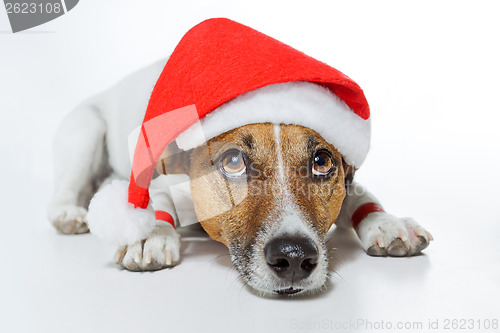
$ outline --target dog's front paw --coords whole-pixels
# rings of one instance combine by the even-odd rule
[[[358,226],[357,231],[364,249],[369,255],[376,256],[411,256],[419,253],[428,246],[430,241],[433,240],[432,235],[419,225],[411,218],[398,218],[386,213],[378,212],[367,215]]]
[[[82,207],[69,205],[67,206],[63,206],[52,210],[49,217],[53,225],[60,233],[65,234],[77,234],[88,233],[89,229],[86,222],[86,218],[87,210]]]
[[[152,233],[145,239],[134,244],[125,246],[118,249],[115,255],[115,262],[128,270],[135,271],[144,271],[159,270],[166,267],[170,267],[176,265],[180,259],[180,249],[181,237],[173,227],[168,223],[162,222],[158,222]]]

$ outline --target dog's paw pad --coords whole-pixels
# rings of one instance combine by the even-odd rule
[[[115,262],[127,270],[136,271],[152,271],[174,266],[180,261],[180,236],[169,223],[159,222],[152,233],[144,240],[131,245],[125,246],[118,249],[115,255]]]
[[[89,229],[86,222],[86,218],[87,210],[82,207],[74,206],[65,206],[67,207],[62,207],[52,219],[52,223],[59,232],[63,234],[77,234],[88,233]]]
[[[360,224],[357,230],[363,246],[367,254],[374,256],[390,256],[399,257],[415,255],[419,253],[428,246],[430,241],[433,240],[432,235],[420,226],[411,218],[397,218],[391,215],[384,213],[373,213],[366,217]]]

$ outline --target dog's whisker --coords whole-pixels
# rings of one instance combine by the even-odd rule
[[[330,241],[334,239],[336,237],[330,237],[329,239],[325,241],[325,245],[327,245]]]
[[[339,256],[336,255],[338,254],[329,254],[331,255],[327,255],[328,260],[331,260],[336,262],[337,263],[342,264],[346,262],[346,257],[341,255]]]
[[[241,295],[241,293],[243,290],[248,284],[248,282],[244,279],[240,277],[242,276],[238,276],[238,278],[239,278],[243,281],[242,285],[238,294],[238,297],[242,296]]]
[[[210,260],[211,264],[213,262],[215,262],[219,259],[226,257],[230,257],[230,256],[229,252],[228,254],[222,254],[215,257],[211,259]]]
[[[340,260],[342,264],[343,263],[346,261],[347,261],[347,257],[345,253],[341,250],[337,248],[333,248],[326,251],[330,255],[329,258],[334,258]],[[335,257],[339,254],[340,258]]]
[[[240,280],[244,282],[244,279],[240,276],[242,275],[237,274],[237,275],[230,284],[230,285],[234,285],[238,280]]]
[[[345,280],[337,271],[333,270],[328,273],[330,274],[327,274],[327,279],[331,281],[333,284],[336,281],[340,282],[344,282]]]

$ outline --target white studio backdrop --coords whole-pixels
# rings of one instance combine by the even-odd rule
[[[499,104],[500,50],[500,4],[494,1],[242,1],[81,0],[73,10],[55,20],[23,32],[12,34],[6,13],[0,6],[0,168],[3,179],[0,247],[6,261],[0,279],[3,299],[0,303],[2,322],[12,331],[86,331],[139,330],[166,332],[173,328],[212,328],[217,321],[219,331],[288,331],[307,330],[307,324],[327,318],[400,318],[425,320],[453,313],[474,318],[498,318],[500,291],[500,194]],[[301,302],[273,301],[255,297],[231,279],[219,280],[230,268],[194,274],[189,268],[213,259],[202,253],[192,253],[181,268],[141,276],[119,271],[110,263],[112,251],[90,236],[71,238],[56,235],[46,220],[45,209],[52,190],[51,140],[58,124],[68,112],[86,98],[105,89],[132,72],[169,54],[187,29],[209,17],[227,17],[257,29],[339,69],[355,80],[364,90],[371,107],[373,123],[372,151],[356,178],[377,195],[388,211],[400,216],[412,215],[437,238],[422,256],[411,261],[373,259],[361,256],[342,271],[339,283],[324,297]],[[99,287],[113,285],[112,279],[131,279],[137,288],[132,298],[121,297],[119,288],[99,292]],[[151,303],[132,303],[163,285],[162,279],[179,281],[172,295],[162,289],[163,300],[144,298]],[[84,270],[78,272],[69,256],[72,246],[78,246],[78,262],[85,262]],[[94,311],[88,305],[95,305],[89,295],[103,295],[105,308]],[[92,292],[82,291],[65,298],[76,287],[85,289],[79,279],[90,281]],[[213,286],[193,295],[185,284]],[[224,248],[207,240],[216,255],[224,252]],[[409,277],[401,271],[426,270]],[[368,269],[380,270],[378,274],[364,276]],[[67,247],[67,257],[60,257]]]

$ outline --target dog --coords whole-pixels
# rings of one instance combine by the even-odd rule
[[[385,212],[376,198],[353,180],[356,169],[344,156],[341,145],[337,146],[309,126],[280,121],[279,117],[272,121],[237,125],[187,149],[180,148],[180,143],[192,140],[196,135],[191,132],[181,134],[182,139],[169,143],[156,164],[156,174],[149,191],[155,212],[169,212],[168,219],[157,215],[148,233],[120,242],[114,259],[117,264],[131,271],[157,270],[179,264],[181,238],[175,227],[184,225],[166,178],[176,174],[188,175],[195,218],[211,238],[227,245],[233,263],[248,286],[262,294],[293,295],[316,292],[324,286],[328,278],[328,259],[325,236],[335,222],[341,228],[354,227],[364,250],[371,256],[413,256],[425,249],[433,238],[431,234],[410,218],[398,218]],[[167,60],[162,60],[129,76],[112,88],[86,101],[64,119],[55,136],[54,145],[55,189],[48,211],[49,220],[61,234],[86,234],[100,204],[106,212],[101,220],[116,219],[113,205],[98,200],[113,187],[127,191],[129,177],[133,164],[129,142],[137,142],[137,129],[143,119],[150,95]],[[275,109],[297,110],[313,117],[322,110],[346,106],[335,94],[323,86],[311,82],[293,81],[267,85],[235,97],[216,108],[212,120],[228,122],[227,114],[273,113]],[[342,138],[348,134],[337,128]]]
[[[193,181],[191,185],[196,212],[202,226],[212,238],[227,245],[234,264],[248,285],[263,293],[295,294],[304,291],[315,291],[326,283],[328,263],[325,236],[335,220],[343,226],[350,225],[351,217],[357,208],[367,202],[379,204],[376,198],[353,181],[354,169],[345,163],[336,148],[311,129],[296,125],[262,123],[242,126],[212,139],[206,145],[184,152],[177,152],[178,148],[173,143],[157,168],[162,174],[164,168],[173,174],[188,174]],[[49,219],[58,231],[64,234],[76,234],[88,232],[86,217],[88,204],[99,188],[113,179],[127,179],[131,168],[127,144],[128,135],[141,121],[149,93],[165,62],[160,61],[130,76],[111,89],[88,100],[75,110],[62,122],[54,141],[55,190],[49,209]],[[410,218],[398,218],[384,212],[372,212],[360,222],[356,230],[363,247],[370,256],[409,256],[419,254],[432,240],[432,235]],[[160,221],[154,231],[144,240],[118,249],[115,259],[124,268],[135,271],[160,269],[178,264],[180,257],[180,236],[170,224]],[[232,201],[241,202],[229,210],[227,198],[219,193],[226,193],[224,175],[235,179]],[[291,96],[312,84],[303,83],[288,90]],[[220,156],[214,173],[214,162],[211,155]],[[311,182],[313,177],[325,178],[316,183]],[[217,149],[209,154],[208,147]]]

